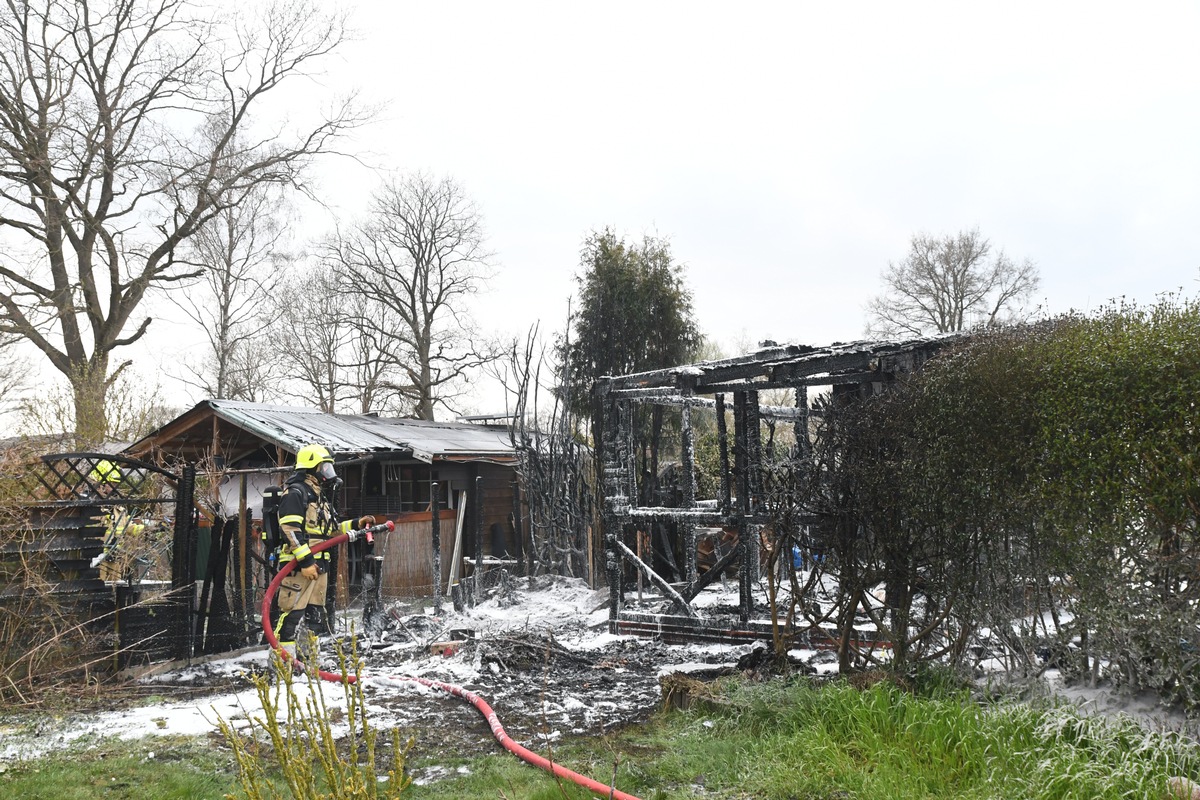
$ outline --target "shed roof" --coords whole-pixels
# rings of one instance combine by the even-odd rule
[[[862,383],[885,379],[900,373],[912,372],[941,348],[964,340],[969,334],[952,333],[898,341],[875,341],[867,340],[816,347],[807,345],[766,343],[758,351],[729,358],[618,376],[604,376],[596,381],[602,391],[616,397],[667,395],[685,390],[695,394],[711,394],[732,390],[786,388],[801,385],[821,385]]]
[[[424,461],[513,461],[514,453],[507,427],[382,417],[370,415],[330,414],[314,409],[225,400],[205,400],[130,447],[127,451],[138,455],[159,446],[193,459],[212,449],[214,438],[223,441],[225,447],[246,439],[242,432],[268,443],[293,453],[309,443],[321,443],[337,456],[397,453]],[[201,424],[211,419],[211,425]]]

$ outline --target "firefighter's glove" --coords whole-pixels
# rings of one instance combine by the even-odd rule
[[[293,556],[297,559],[300,575],[309,580],[315,580],[318,574],[317,564],[308,544],[306,543],[293,549]]]
[[[357,527],[358,530],[362,530],[370,527],[376,525],[376,518],[372,515],[365,515],[358,520]]]

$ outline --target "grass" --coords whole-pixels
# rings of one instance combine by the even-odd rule
[[[1074,798],[1165,798],[1168,776],[1200,777],[1200,746],[1173,734],[1148,732],[1131,720],[1079,716],[1070,708],[1004,704],[978,705],[964,693],[943,688],[914,693],[885,680],[862,691],[844,682],[820,685],[802,679],[759,684],[728,683],[721,687],[724,703],[690,711],[659,714],[651,722],[607,736],[567,742],[554,749],[552,759],[597,780],[614,785],[647,800],[682,800],[686,798],[780,800],[915,798],[1070,800]],[[0,777],[0,796],[26,798],[218,798],[238,790],[231,755],[207,742],[155,741],[116,745],[9,767]],[[499,752],[477,760],[440,759],[450,775],[430,784],[410,786],[405,795],[416,800],[471,797],[534,800],[584,800],[593,796]]]
[[[31,762],[10,761],[3,764],[4,771],[0,775],[0,797],[40,800],[197,800],[222,797],[236,787],[236,771],[229,751],[217,748],[204,738],[157,736],[138,741],[105,740],[89,744],[77,742],[66,745],[64,750]]]

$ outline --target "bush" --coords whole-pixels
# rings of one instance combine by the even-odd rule
[[[310,671],[304,672],[304,698],[297,692],[295,672],[273,654],[270,673],[257,675],[253,679],[264,712],[262,717],[250,717],[249,731],[239,732],[228,720],[218,719],[219,729],[233,749],[243,792],[251,800],[358,800],[405,797],[411,782],[404,771],[405,758],[413,742],[402,742],[398,732],[393,728],[391,747],[391,765],[384,777],[377,773],[377,732],[371,727],[361,688],[361,663],[352,644],[349,656],[338,644],[337,653],[346,708],[340,723],[348,729],[340,741],[330,723],[339,717],[326,703],[319,676]]]

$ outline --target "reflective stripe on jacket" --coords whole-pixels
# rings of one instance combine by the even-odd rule
[[[334,521],[332,507],[320,494],[307,475],[292,477],[287,483],[287,491],[280,500],[279,521],[281,527],[299,528],[307,540],[293,550],[285,536],[278,561],[282,563],[296,559],[303,560],[310,555],[314,559],[329,559],[328,551],[312,553],[310,547],[339,533],[351,531],[352,520],[347,520],[339,524]]]

